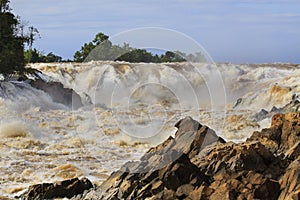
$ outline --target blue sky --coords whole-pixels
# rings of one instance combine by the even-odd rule
[[[65,58],[72,58],[75,51],[79,50],[83,43],[91,41],[97,32],[103,32],[111,36],[130,29],[146,27],[159,27],[176,30],[191,37],[203,46],[215,61],[220,62],[247,63],[278,62],[287,62],[300,63],[300,0],[243,0],[239,1],[229,0],[155,0],[151,1],[135,0],[87,0],[83,1],[75,0],[11,0],[11,5],[13,12],[39,29],[41,36],[33,46],[45,52],[53,52]]]

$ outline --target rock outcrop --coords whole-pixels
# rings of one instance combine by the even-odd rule
[[[299,139],[300,131],[299,127],[300,119],[299,113],[275,114],[271,127],[255,133],[244,143],[237,144],[225,141],[216,135],[214,131],[188,117],[180,121],[175,125],[178,129],[175,138],[171,137],[161,144],[151,149],[142,157],[140,162],[134,163],[128,163],[120,170],[112,174],[101,186],[81,197],[85,199],[204,199],[282,199],[298,197],[299,181],[299,162],[300,148]]]
[[[70,107],[74,109],[76,109],[83,106],[83,104],[80,96],[73,90],[68,88],[64,88],[63,84],[59,82],[46,82],[42,80],[38,79],[36,80],[32,81],[31,80],[30,85],[35,88],[43,91],[49,95],[52,99],[55,102],[63,104]]]
[[[251,117],[256,121],[260,121],[263,120],[267,118],[270,118],[275,115],[279,113],[300,112],[300,100],[299,95],[294,94],[292,97],[291,101],[289,103],[282,107],[278,108],[274,106],[270,111],[263,109]]]
[[[298,159],[297,159],[290,164],[287,169],[283,176],[281,177],[279,182],[281,186],[281,193],[278,199],[280,200],[291,199],[299,199],[300,197],[300,160]]]
[[[115,172],[99,187],[87,191],[71,199],[104,199],[108,200],[127,199],[162,199],[217,200],[222,199],[227,200],[274,199],[299,199],[300,193],[300,113],[295,112],[286,114],[278,114],[273,117],[271,127],[255,133],[245,142],[238,144],[226,142],[212,130],[189,117],[181,120],[175,125],[178,129],[174,138],[170,137],[163,143],[148,150],[139,162],[128,162],[119,170]]]
[[[259,141],[272,151],[272,152],[277,154],[284,153],[290,149],[300,141],[300,135],[299,137],[300,131],[300,113],[298,112],[289,112],[291,113],[283,114],[277,114],[272,117],[272,123],[270,128],[264,129],[260,132],[254,132],[253,135],[246,141]]]
[[[20,198],[26,200],[30,199],[31,200],[49,199],[60,198],[71,198],[77,195],[78,195],[82,194],[85,190],[89,190],[93,187],[92,183],[87,179],[85,178],[81,179],[75,178],[74,179],[62,181],[63,182],[51,183],[46,183],[34,185],[30,186],[28,190],[23,194],[22,194]]]

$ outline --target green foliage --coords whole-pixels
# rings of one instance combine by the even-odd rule
[[[108,36],[101,32],[100,32],[97,34],[96,35],[93,41],[93,42],[95,45],[99,45],[103,42],[107,40],[108,40],[109,36]]]
[[[25,59],[26,63],[38,63],[45,62],[43,63],[56,62],[60,62],[62,61],[62,57],[56,55],[51,52],[46,55],[45,56],[43,52],[41,52],[34,48],[35,49],[30,49],[24,52]]]
[[[20,74],[24,73],[25,69],[25,64],[23,52],[24,52],[24,43],[27,38],[17,35],[18,30],[19,20],[14,14],[10,12],[9,4],[9,0],[0,0],[0,73],[7,75],[13,74],[17,73]]]
[[[180,62],[187,61],[182,57],[182,53],[176,52],[178,53],[170,52],[172,51],[168,51],[164,54],[163,54],[159,60],[159,62]]]
[[[61,62],[62,61],[62,57],[56,55],[51,52],[49,53],[45,56],[45,62]]]
[[[90,42],[90,43],[87,44],[87,43],[84,44],[79,51],[75,52],[74,57],[74,61],[77,62],[83,62],[89,54],[96,46],[94,43]]]
[[[133,49],[133,50],[122,55],[115,60],[121,61],[134,62],[154,62],[156,61],[153,56],[152,53],[148,52],[144,49]]]
[[[111,48],[111,42],[108,40],[109,36],[105,35],[105,34],[101,32],[97,34],[96,35],[92,42],[86,43],[82,46],[80,50],[75,52],[74,57],[74,61],[77,62],[83,62],[91,52],[94,49],[98,46],[106,50],[107,49]]]
[[[186,61],[195,62],[206,62],[206,58],[201,52],[197,52],[194,54],[190,54],[186,55],[185,53],[177,51],[174,52],[170,51],[166,51],[165,54],[159,55],[156,54],[154,55],[150,52],[144,49],[138,49],[130,47],[130,45],[126,43],[122,44],[124,46],[114,45],[109,41],[109,37],[103,33],[99,32],[95,37],[92,42],[86,43],[81,47],[81,49],[74,54],[74,61],[79,62],[97,60],[112,60],[132,62],[151,62],[155,63],[170,62],[182,62]]]
[[[0,13],[2,13],[10,11],[9,4],[9,0],[0,0]]]

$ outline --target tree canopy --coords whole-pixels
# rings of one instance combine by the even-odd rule
[[[0,73],[7,75],[13,74],[17,73],[20,74],[24,73],[25,69],[24,53],[24,44],[27,40],[27,38],[23,36],[18,35],[19,30],[18,28],[20,23],[19,18],[14,15],[11,11],[9,4],[9,0],[0,0]]]
[[[51,52],[47,54],[43,53],[44,52],[39,51],[35,48],[33,49],[31,48],[27,50],[24,53],[26,63],[41,63],[58,62],[62,62],[62,57],[56,55],[52,52]]]
[[[123,46],[113,45],[109,39],[109,36],[105,35],[104,33],[100,32],[95,37],[92,41],[88,43],[84,43],[80,50],[75,52],[74,57],[74,62],[79,62],[95,60],[112,60],[132,62],[152,62],[156,63],[161,62],[179,62],[186,61],[182,55],[186,55],[185,54],[177,52],[166,51],[166,53],[161,55],[153,54],[144,49],[139,49],[130,47],[130,45],[126,43],[123,44]]]

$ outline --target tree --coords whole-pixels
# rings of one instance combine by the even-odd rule
[[[42,52],[34,48],[35,49],[29,49],[24,52],[25,59],[26,63],[34,63],[43,62],[47,63],[52,62],[62,62],[62,57],[58,56],[51,52],[46,55]]]
[[[159,61],[162,62],[182,62],[187,61],[184,58],[184,53],[182,53],[178,51],[174,52],[170,51],[166,51],[165,54],[161,55],[161,57]]]
[[[136,62],[152,62],[154,61],[153,56],[150,52],[148,52],[144,49],[134,49],[122,55],[119,58],[115,59],[119,61]]]
[[[95,45],[99,45],[103,42],[107,40],[108,40],[109,36],[108,36],[101,32],[100,32],[97,34],[96,35],[93,41],[93,42]]]
[[[36,49],[34,48],[35,49],[30,49],[24,52],[24,55],[26,63],[33,63],[42,62],[42,58],[43,54]]]
[[[81,47],[80,51],[75,52],[74,57],[74,61],[77,62],[83,62],[85,59],[96,46],[91,42],[90,43],[86,43]]]
[[[31,26],[27,29],[29,29],[29,32],[27,42],[29,46],[29,49],[32,49],[32,46],[34,41],[36,37],[36,36],[40,37],[38,29],[32,26]]]
[[[9,0],[0,0],[0,13],[6,12],[11,10],[9,7]]]
[[[23,74],[25,70],[24,53],[24,43],[27,38],[20,36],[17,35],[18,30],[19,20],[11,11],[9,4],[9,0],[0,0],[0,73],[6,75],[15,74],[13,73]]]
[[[62,57],[56,55],[51,52],[47,54],[44,58],[45,60],[42,62],[61,62],[62,61]]]
[[[91,52],[93,49],[100,45],[104,46],[102,47],[110,48],[112,45],[110,41],[108,40],[109,36],[105,35],[104,33],[100,32],[99,34],[98,32],[92,42],[86,43],[83,45],[79,51],[76,51],[73,57],[75,62],[83,62]]]

